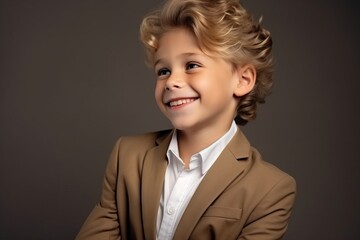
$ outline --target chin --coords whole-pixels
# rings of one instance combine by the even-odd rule
[[[191,123],[182,121],[178,121],[174,122],[175,121],[171,122],[173,127],[180,131],[194,130],[199,128],[200,126],[200,129],[202,125],[200,124],[201,125],[193,123]]]
[[[203,125],[202,122],[199,121],[198,117],[194,116],[190,116],[189,115],[185,116],[180,116],[168,118],[171,123],[173,127],[179,130],[184,131],[197,128]]]
[[[176,129],[181,131],[182,130],[186,129],[186,127],[182,124],[176,124],[172,123],[172,126]]]
[[[188,124],[184,124],[184,122],[178,121],[171,121],[172,126],[178,130],[185,130],[189,128]]]

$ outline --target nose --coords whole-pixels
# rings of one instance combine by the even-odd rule
[[[182,88],[184,85],[183,77],[179,74],[175,74],[173,72],[167,80],[165,86],[165,90],[169,91]]]

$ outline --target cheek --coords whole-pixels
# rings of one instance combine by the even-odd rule
[[[231,98],[233,98],[233,83],[230,75],[218,75],[214,74],[211,79],[211,81],[209,81],[202,86],[203,92],[206,92],[206,96],[209,101],[213,102],[217,102],[226,101]]]
[[[226,83],[224,76],[223,76],[216,74],[212,74],[214,75],[207,75],[193,81],[192,87],[196,90],[197,90],[207,95],[211,95],[215,94],[216,95],[220,92],[222,92],[224,88],[226,88],[227,81]]]

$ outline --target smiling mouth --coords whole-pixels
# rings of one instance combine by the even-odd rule
[[[170,107],[178,107],[183,105],[186,104],[193,102],[199,98],[186,98],[184,99],[180,99],[169,101],[169,102],[165,104]]]

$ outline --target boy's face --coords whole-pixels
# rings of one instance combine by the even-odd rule
[[[200,130],[223,131],[228,129],[235,113],[238,100],[234,95],[234,91],[238,83],[238,78],[237,73],[229,62],[217,57],[210,57],[204,54],[200,49],[195,38],[189,31],[182,28],[177,28],[165,33],[159,40],[159,47],[155,55],[155,63],[154,67],[157,80],[155,90],[155,96],[157,104],[160,109],[171,122],[175,128],[185,131],[196,131]]]

